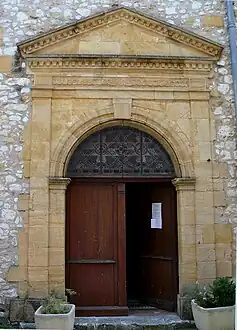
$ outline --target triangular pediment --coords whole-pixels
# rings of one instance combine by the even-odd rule
[[[152,18],[130,9],[120,7],[109,10],[105,13],[101,13],[54,30],[18,44],[19,51],[23,57],[42,55],[57,55],[68,54],[81,55],[85,54],[94,55],[126,55],[182,57],[205,57],[215,59],[219,58],[223,47],[219,44],[176,26],[172,25],[161,20]]]

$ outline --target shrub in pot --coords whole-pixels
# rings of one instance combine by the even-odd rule
[[[200,290],[197,290],[195,297],[191,302],[192,306],[192,310],[195,323],[198,330],[234,330],[235,299],[235,282],[231,278],[225,277],[215,279],[211,285],[209,285]]]
[[[75,305],[67,303],[64,299],[60,298],[53,292],[50,296],[45,299],[40,307],[36,310],[35,315],[35,319],[36,329],[48,329],[69,330],[73,330],[74,326],[75,314]]]

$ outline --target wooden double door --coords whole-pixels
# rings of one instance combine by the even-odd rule
[[[69,299],[76,304],[77,315],[92,315],[96,316],[103,315],[128,315],[129,306],[153,306],[172,311],[176,309],[177,286],[178,282],[177,271],[177,241],[175,193],[171,182],[137,182],[127,181],[123,182],[98,180],[98,181],[75,180],[68,186],[67,197],[66,255],[66,287],[75,290],[77,294]]]

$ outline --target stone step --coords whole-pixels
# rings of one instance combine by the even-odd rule
[[[170,313],[153,316],[151,315],[142,316],[138,315],[133,315],[122,317],[83,317],[75,318],[75,330],[185,330],[190,330],[196,329],[195,325],[193,321],[187,321],[181,320],[176,314]],[[20,322],[20,329],[35,329],[35,323],[26,323]]]
[[[108,324],[91,325],[85,325],[75,324],[75,330],[96,330],[94,329],[101,330],[193,330],[197,328],[192,324],[188,323],[184,323],[182,324],[160,324],[154,325],[152,326],[148,324],[143,326],[134,324],[129,326],[118,324],[112,326]],[[28,324],[30,323],[21,323],[19,328],[22,329],[35,329],[35,325],[34,323]]]
[[[181,320],[176,314],[170,313],[165,314],[151,315],[142,316],[140,315],[133,315],[122,317],[84,317],[76,318],[75,323],[75,329],[82,330],[142,330],[164,330],[162,329],[171,330],[196,329],[195,325],[193,321],[187,321]]]

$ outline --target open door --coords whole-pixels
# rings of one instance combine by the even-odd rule
[[[137,304],[149,306],[153,306],[170,311],[175,311],[176,307],[178,275],[177,274],[177,239],[176,218],[175,191],[171,183],[128,183],[126,187],[127,191],[127,267],[128,293],[129,305]]]
[[[117,183],[73,181],[68,187],[67,198],[67,233],[66,238],[67,242],[66,261],[66,287],[76,291],[76,295],[70,299],[76,306],[77,315],[89,316],[112,315],[127,315],[128,311],[126,296],[126,273],[125,262],[126,258],[125,251],[125,193],[124,184]]]

